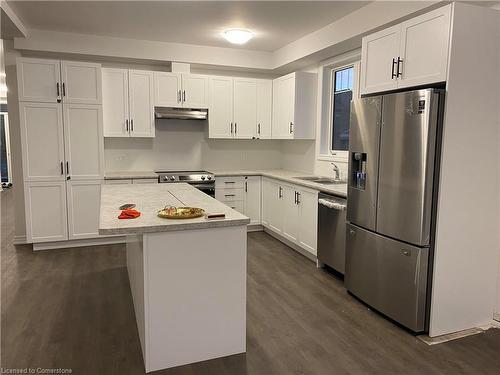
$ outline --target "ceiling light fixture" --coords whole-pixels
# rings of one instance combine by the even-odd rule
[[[223,32],[223,37],[228,41],[233,44],[244,44],[246,43],[256,35],[252,32],[248,30],[242,29],[228,29]]]

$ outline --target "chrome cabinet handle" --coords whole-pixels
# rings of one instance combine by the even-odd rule
[[[64,175],[64,170],[63,161],[61,161],[60,164],[61,175]]]
[[[293,122],[290,122],[290,130],[289,128],[290,134],[293,133]]]
[[[62,86],[62,95],[65,96],[66,96],[65,84],[63,81]]]
[[[261,130],[261,125],[262,124],[258,123],[258,132],[257,132],[260,136]]]
[[[134,121],[132,118],[130,121],[130,129],[133,133],[134,129]]]
[[[57,81],[56,86],[57,100],[60,100],[60,83],[58,82]]]
[[[301,194],[300,192],[296,192],[297,196],[297,203],[296,201],[297,205],[301,203],[300,198]]]
[[[245,181],[245,192],[248,192],[248,183],[249,182]]]
[[[233,123],[231,122],[230,124],[231,134],[233,134]]]
[[[183,102],[187,101],[186,100],[186,92],[184,89],[183,94]]]
[[[402,76],[402,70],[400,73],[400,63],[402,68],[403,66],[403,59],[402,59],[399,57],[398,56],[397,63],[397,72],[396,76],[397,78],[401,76]]]
[[[228,197],[233,197],[236,195],[234,194],[226,194],[223,196]]]
[[[237,124],[235,121],[234,125],[234,129],[236,130],[234,132],[236,135],[237,131]]]
[[[128,133],[129,129],[129,121],[130,120],[126,119],[126,130]]]
[[[278,194],[279,198],[282,198],[283,196],[282,192],[283,192],[282,188],[283,187],[279,186],[279,196]]]
[[[395,73],[395,69],[394,69],[396,65],[397,64],[396,59],[393,58],[392,60],[392,64],[391,79],[397,78],[397,74]]]
[[[70,161],[66,161],[66,170],[67,180],[70,180],[71,179],[70,175],[69,162]]]
[[[178,90],[178,103],[180,103],[182,101],[181,96],[181,90]]]

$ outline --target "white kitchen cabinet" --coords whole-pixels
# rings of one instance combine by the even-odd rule
[[[22,146],[23,158],[22,158],[24,181],[28,182],[39,181],[65,181],[65,174],[63,169],[65,160],[64,149],[64,138],[62,108],[61,104],[55,103],[44,103],[23,102],[19,103],[20,113],[21,141]]]
[[[233,83],[233,98],[234,96],[233,107],[234,137],[237,138],[250,139],[256,137],[257,111],[257,84],[255,79],[234,78]]]
[[[209,91],[208,76],[196,74],[182,74],[182,101],[183,107],[188,108],[208,108],[209,100],[208,102]]]
[[[272,117],[272,139],[315,139],[315,134],[316,115],[317,109],[316,105],[317,95],[317,77],[316,73],[296,72],[273,80]]]
[[[297,202],[297,189],[293,186],[283,185],[283,210],[282,214],[284,218],[283,225],[283,236],[289,240],[293,242],[298,242],[299,234],[300,223],[299,218],[299,206]]]
[[[261,224],[261,176],[245,176],[244,187],[244,214],[250,218],[250,225],[256,225]]]
[[[74,180],[89,180],[102,179],[104,174],[104,156],[103,154],[104,144],[102,125],[102,106],[82,104],[66,104],[63,106],[64,118],[64,135],[65,157],[66,163],[65,167],[67,176]]]
[[[63,61],[61,65],[62,91],[63,99],[64,103],[77,104],[102,104],[101,64],[83,62],[69,61]]]
[[[318,192],[313,190],[302,188],[298,188],[298,203],[299,211],[298,216],[300,221],[299,226],[298,245],[315,255],[317,254],[317,232],[318,210]]]
[[[129,96],[130,102],[129,106],[130,110],[130,135],[133,137],[154,137],[155,132],[154,113],[153,72],[134,70],[129,70]]]
[[[362,40],[361,72],[360,76],[361,94],[397,89],[397,82],[396,78],[397,72],[397,58],[399,53],[401,25],[396,25],[365,37]]]
[[[215,76],[210,78],[209,82],[210,94],[209,120],[209,138],[233,138],[234,133],[233,114],[233,81],[232,77],[219,77]]]
[[[93,238],[99,237],[98,229],[100,210],[100,196],[102,180],[96,180],[78,181],[72,180],[67,182],[67,203],[68,207],[67,211],[68,219],[68,240],[78,239]]]
[[[17,59],[17,70],[19,90],[19,101],[54,103],[62,101],[66,103],[93,104],[101,104],[101,65],[96,63],[27,58],[22,57]]]
[[[182,107],[182,76],[180,73],[162,72],[154,72],[154,100],[155,106],[166,107]]]
[[[262,178],[262,214],[263,216],[262,223],[267,227],[278,233],[282,233],[284,222],[284,203],[283,186],[278,181],[266,178]]]
[[[103,103],[104,137],[154,137],[155,133],[153,72],[147,71],[103,68]]]
[[[262,139],[270,139],[272,135],[271,132],[272,110],[272,80],[260,80],[256,80],[257,88],[256,86],[257,94],[257,107],[256,111],[257,123],[257,131],[256,137]]]
[[[19,101],[54,103],[61,99],[62,85],[60,75],[60,61],[56,60],[27,58],[18,58],[17,63],[18,93]]]
[[[28,241],[34,243],[67,240],[68,236],[66,199],[66,181],[54,181],[52,182],[26,182],[25,188],[26,228]]]
[[[399,24],[367,36],[362,39],[360,86],[361,95],[446,81],[451,24],[451,5],[447,5]]]
[[[154,100],[155,106],[181,108],[208,108],[208,93],[209,91],[208,76],[196,74],[165,72],[154,72],[154,84],[155,88],[154,95]]]
[[[129,137],[129,119],[128,70],[124,69],[116,69],[102,68],[103,115],[104,131],[104,137]]]

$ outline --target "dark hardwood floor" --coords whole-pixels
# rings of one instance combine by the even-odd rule
[[[228,375],[309,374],[313,375],[360,374],[500,374],[500,330],[490,330],[482,334],[435,346],[428,346],[372,311],[346,293],[342,282],[326,272],[316,269],[314,264],[266,234],[259,232],[248,235],[248,296],[247,353],[158,372],[154,374],[183,375]],[[5,368],[71,368],[74,374],[131,375],[144,374],[141,352],[126,272],[124,246],[118,245],[47,251],[32,253],[30,246],[13,246],[13,218],[12,191],[0,192],[2,203],[1,274],[1,365]]]

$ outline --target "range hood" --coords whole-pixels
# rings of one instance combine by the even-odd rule
[[[208,109],[179,108],[167,107],[155,107],[154,114],[156,119],[179,119],[206,120],[208,117]]]

